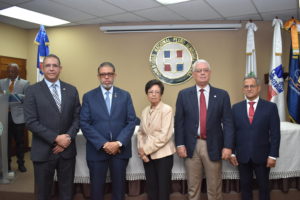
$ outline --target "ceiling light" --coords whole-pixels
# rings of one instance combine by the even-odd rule
[[[57,18],[47,15],[32,11],[15,6],[11,7],[6,9],[0,10],[0,15],[3,15],[9,17],[14,18],[25,21],[29,22],[43,25],[48,26],[56,26],[64,24],[70,23],[70,22]]]
[[[139,32],[161,32],[182,31],[204,31],[215,30],[213,31],[220,30],[237,30],[242,27],[240,23],[235,23],[237,24],[175,24],[155,25],[135,25],[113,26],[100,26],[100,30],[104,31],[106,33],[120,33]]]
[[[162,4],[166,4],[164,5],[169,4],[174,4],[184,2],[189,1],[191,0],[155,0],[158,2]]]

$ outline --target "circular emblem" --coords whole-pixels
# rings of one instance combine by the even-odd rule
[[[193,46],[185,39],[180,37],[170,36],[163,39],[156,43],[151,52],[150,57],[150,62],[152,71],[156,77],[165,83],[173,85],[181,83],[187,81],[191,78],[192,72],[192,63],[198,59],[197,53]]]

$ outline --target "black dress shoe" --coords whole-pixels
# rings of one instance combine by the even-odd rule
[[[27,170],[25,166],[23,165],[19,165],[18,168],[20,172],[26,172]]]

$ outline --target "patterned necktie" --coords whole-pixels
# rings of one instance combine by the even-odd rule
[[[253,120],[254,115],[254,111],[255,113],[254,108],[254,104],[257,102],[249,102],[250,107],[249,108],[249,121],[251,125]]]
[[[200,89],[200,118],[200,136],[202,139],[206,139],[206,116],[207,112],[206,107],[206,103],[204,93],[204,89]]]
[[[110,108],[111,110],[110,101],[110,95],[109,97],[110,92],[108,91],[105,92],[106,97],[105,100],[107,109],[109,114],[110,114]]]
[[[11,94],[14,90],[14,86],[15,80],[11,80],[11,82],[9,86],[9,91]]]
[[[61,101],[59,97],[57,89],[56,90],[57,84],[56,85],[55,83],[51,85],[52,89],[52,95],[59,110],[61,113]]]

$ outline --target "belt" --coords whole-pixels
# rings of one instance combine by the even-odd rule
[[[200,137],[198,134],[197,139],[207,140],[206,139],[206,137],[204,137],[200,135]]]

